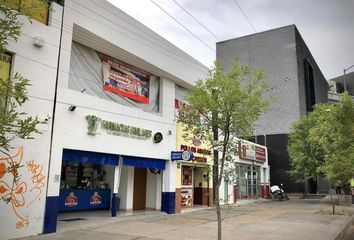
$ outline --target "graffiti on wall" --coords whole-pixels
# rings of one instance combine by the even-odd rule
[[[23,147],[16,149],[15,155],[9,154],[4,157],[0,157],[0,204],[5,204],[10,207],[16,219],[16,228],[20,229],[24,227],[28,227],[30,223],[28,217],[23,213],[23,209],[28,208],[36,201],[40,200],[43,188],[45,187],[45,177],[43,168],[44,166],[34,160],[30,160],[26,161],[23,159],[24,153]]]

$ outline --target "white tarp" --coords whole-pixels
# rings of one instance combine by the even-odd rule
[[[84,90],[84,93],[99,97],[99,98],[114,101],[120,104],[141,109],[145,111],[155,113],[159,112],[159,82],[160,80],[158,76],[150,75],[149,88],[149,98],[148,103],[143,103],[129,98],[123,95],[104,90],[103,61],[104,57],[108,57],[114,61],[123,64],[128,67],[130,67],[129,65],[98,52],[90,48],[75,42],[73,42],[72,46],[70,67],[69,88],[80,92]]]

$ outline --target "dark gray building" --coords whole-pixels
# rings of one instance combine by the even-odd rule
[[[240,59],[240,63],[249,65],[253,69],[260,68],[264,68],[266,73],[266,78],[270,84],[271,88],[267,95],[275,96],[276,100],[272,104],[268,110],[261,116],[255,128],[256,141],[261,144],[265,144],[269,150],[270,178],[272,184],[278,184],[283,183],[287,191],[292,192],[304,192],[304,184],[298,184],[291,180],[287,173],[290,167],[287,150],[288,134],[292,123],[296,121],[311,111],[315,103],[327,102],[328,83],[323,75],[305,43],[295,25],[291,25],[242,37],[219,42],[216,45],[217,60],[221,61],[225,69],[229,69],[233,56],[236,54]],[[312,191],[316,191],[316,183],[310,183]]]

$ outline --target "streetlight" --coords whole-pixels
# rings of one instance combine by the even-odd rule
[[[346,91],[346,81],[345,74],[346,76],[346,71],[352,68],[353,66],[354,68],[354,65],[351,66],[346,69],[344,69],[343,81],[344,83],[344,91]]]

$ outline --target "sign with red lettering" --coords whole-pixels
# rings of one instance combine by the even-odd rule
[[[266,161],[266,148],[264,147],[258,146],[253,143],[244,141],[239,141],[238,145],[239,153],[239,157],[240,159],[251,160],[262,161]]]

